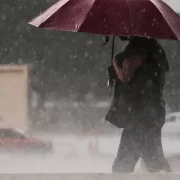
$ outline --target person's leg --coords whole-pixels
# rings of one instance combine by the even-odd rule
[[[142,152],[142,157],[146,166],[147,170],[150,172],[158,172],[162,171],[171,172],[171,169],[168,162],[167,161],[164,155],[163,148],[162,149],[161,134],[161,129],[158,129],[154,130],[149,130],[149,133],[148,130],[145,130],[144,134],[143,134],[145,138],[144,143],[144,148]]]
[[[124,129],[122,135],[118,151],[117,156],[113,164],[112,171],[115,172],[133,172],[136,164],[138,160],[140,157],[140,147],[137,143],[136,145],[136,138],[133,137],[136,137],[136,133],[133,131],[129,131],[131,130]]]

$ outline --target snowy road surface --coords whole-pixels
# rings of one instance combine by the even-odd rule
[[[15,180],[13,179],[20,180],[62,180],[118,180],[116,179],[125,180],[149,180],[153,179],[158,180],[178,180],[180,179],[180,175],[179,173],[167,174],[168,173],[164,174],[161,173],[157,174],[121,174],[89,174],[85,173],[87,174],[80,173],[82,174],[18,174],[12,175],[0,174],[0,179],[3,180]]]
[[[44,138],[52,140],[54,146],[54,150],[52,153],[44,155],[42,154],[22,154],[15,155],[5,154],[0,154],[0,173],[62,173],[111,173],[111,166],[116,154],[117,149],[119,142],[120,137],[114,136],[110,137],[106,136],[101,137],[101,136],[96,137],[92,136],[87,137],[73,136],[67,136],[43,135]],[[180,154],[180,138],[174,137],[163,137],[163,144],[166,156],[176,155]],[[180,158],[175,158],[177,162],[173,162],[174,169],[178,170],[180,167]],[[96,152],[92,151],[92,147],[96,147]]]

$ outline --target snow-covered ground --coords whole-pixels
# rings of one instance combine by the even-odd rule
[[[45,134],[39,135],[46,139],[52,140],[54,148],[53,152],[49,154],[20,155],[0,154],[0,173],[63,173],[111,173],[111,166],[116,154],[117,149],[119,142],[120,137],[116,136],[84,136],[62,135],[54,135]],[[180,138],[176,137],[163,136],[163,144],[166,156],[170,157],[171,156],[180,154]],[[176,164],[174,169],[180,168],[180,159],[175,158],[176,162],[173,160],[172,164]],[[140,163],[137,167],[137,172],[140,165]]]
[[[107,156],[102,157],[99,155],[93,155],[89,152],[88,147],[89,142],[95,143],[95,137],[84,137],[76,136],[68,135],[70,136],[47,135],[43,135],[44,138],[52,140],[54,148],[53,152],[49,154],[37,154],[29,155],[31,154],[25,155],[26,154],[21,155],[17,155],[3,154],[0,155],[0,173],[80,173],[84,172],[95,173],[104,173],[102,172],[110,173],[111,169],[111,165],[114,157],[112,156]]]

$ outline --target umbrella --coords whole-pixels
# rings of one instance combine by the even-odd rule
[[[165,3],[161,0],[60,0],[36,18],[28,23],[39,28],[43,28],[59,30],[77,32],[83,32],[99,34],[107,36],[113,35],[114,36],[133,36],[150,37],[156,39],[167,39],[180,40],[180,17]]]

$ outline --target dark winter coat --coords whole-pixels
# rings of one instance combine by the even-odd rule
[[[165,80],[165,73],[169,69],[167,60],[163,49],[160,45],[156,40],[141,38],[133,38],[127,46],[124,51],[118,54],[115,59],[121,64],[125,58],[135,55],[139,55],[144,60],[142,65],[137,71],[133,79],[128,83],[123,83],[116,78],[115,82],[114,93],[112,104],[108,113],[106,119],[117,127],[122,128],[129,126],[133,126],[134,123],[138,123],[145,126],[151,127],[155,127],[162,126],[165,120],[165,104],[162,96]]]

